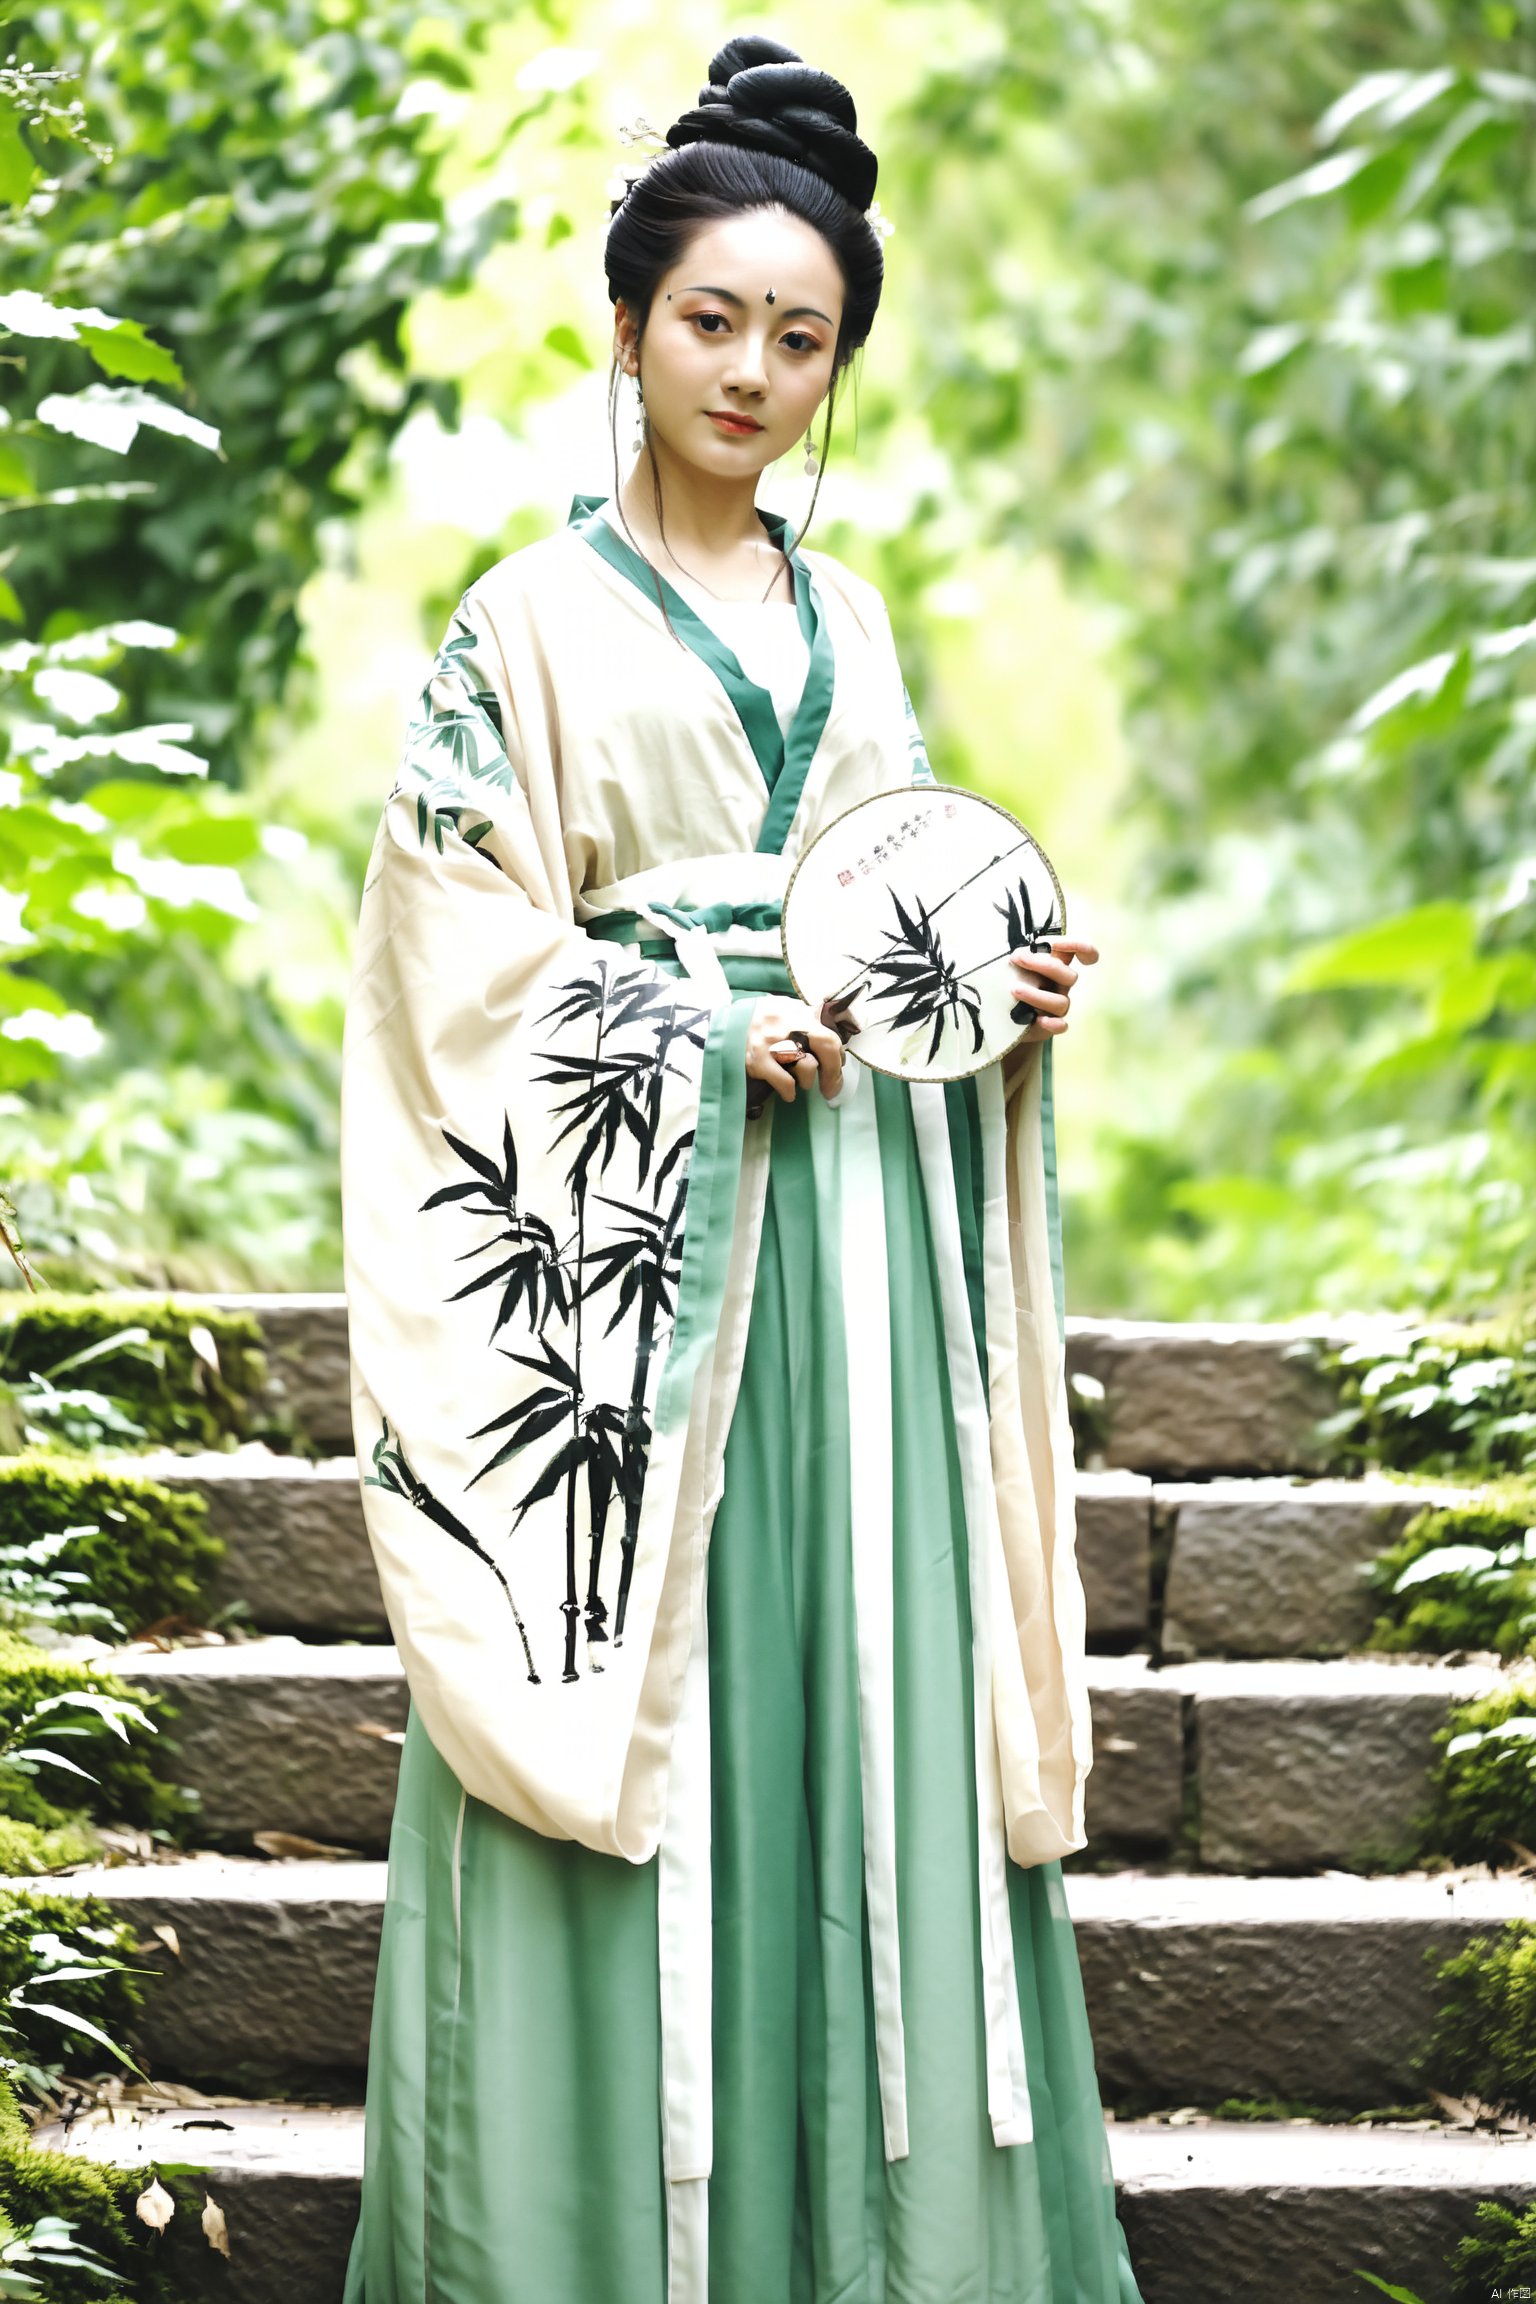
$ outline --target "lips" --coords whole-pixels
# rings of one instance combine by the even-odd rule
[[[720,430],[744,436],[760,432],[764,427],[755,421],[720,412],[705,412]]]

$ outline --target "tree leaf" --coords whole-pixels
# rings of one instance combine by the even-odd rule
[[[98,308],[67,306],[31,288],[0,294],[0,329],[31,338],[80,342],[104,371],[139,382],[158,382],[179,386],[184,382],[178,363],[170,353],[147,337],[139,322],[117,317]]]
[[[175,2200],[160,2184],[156,2177],[135,2201],[135,2211],[139,2219],[155,2231],[164,2231],[175,2212]]]
[[[227,2259],[231,2253],[227,2224],[224,2212],[211,2196],[205,2194],[205,2203],[201,2219],[201,2226],[210,2247]]]
[[[103,373],[135,383],[160,383],[176,388],[186,381],[179,363],[173,353],[150,338],[138,321],[121,319],[106,329],[89,322],[80,325],[78,339]]]
[[[560,323],[547,330],[543,339],[544,345],[585,370],[592,367],[591,356],[577,331],[568,324]]]
[[[1418,988],[1435,983],[1445,973],[1472,961],[1478,929],[1470,906],[1446,902],[1428,904],[1375,923],[1350,934],[1325,941],[1300,954],[1282,979],[1284,991],[1294,993],[1350,986],[1395,985]]]
[[[22,206],[29,196],[37,174],[36,163],[22,136],[20,124],[14,108],[7,99],[0,98],[0,199],[14,207]]]
[[[142,426],[187,439],[222,456],[219,430],[135,385],[121,386],[92,384],[73,394],[49,394],[39,403],[35,416],[51,428],[116,453],[127,453]]]
[[[144,2079],[148,2077],[130,2054],[122,2048],[98,2025],[73,2011],[48,2003],[32,2001],[18,2004],[29,2014],[46,2016],[68,2029],[76,2030],[96,2040],[116,2058]]]
[[[1327,197],[1341,190],[1370,164],[1375,155],[1374,147],[1361,146],[1335,154],[1249,200],[1243,211],[1250,221],[1261,222],[1299,202]]]

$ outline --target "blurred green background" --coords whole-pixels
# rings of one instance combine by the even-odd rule
[[[66,0],[0,11],[0,1171],[38,1274],[55,1285],[336,1286],[336,1058],[361,870],[412,699],[459,589],[496,558],[562,522],[575,489],[611,489],[602,237],[623,122],[674,118],[730,30],[769,29],[848,82],[880,161],[888,287],[839,421],[810,537],[883,587],[935,768],[1014,805],[1059,864],[1073,921],[1101,942],[1057,1061],[1070,1301],[1075,1312],[1240,1319],[1381,1306],[1474,1317],[1527,1309],[1533,1284],[1536,1087],[1536,4],[1531,0],[825,0],[764,15],[686,0],[409,8],[394,0]],[[812,485],[795,468],[766,474],[761,499],[799,522]]]

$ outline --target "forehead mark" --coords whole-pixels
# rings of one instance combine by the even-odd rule
[[[740,309],[745,310],[745,300],[729,289],[711,284],[690,284],[681,293],[701,293],[714,295]],[[787,309],[781,317],[790,318],[809,316],[818,318],[830,327],[834,324],[828,314],[808,304]],[[768,300],[773,301],[772,291]]]

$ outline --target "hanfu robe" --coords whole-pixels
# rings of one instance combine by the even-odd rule
[[[844,1090],[746,1116],[745,1035],[758,997],[788,987],[777,923],[793,862],[827,822],[874,791],[932,780],[878,589],[814,549],[791,555],[807,676],[787,729],[729,647],[585,497],[562,530],[499,561],[459,602],[411,728],[367,872],[344,1049],[343,1180],[356,1439],[369,1537],[410,1694],[372,2030],[362,2204],[345,2304],[1140,2304],[1120,2226],[1060,1857],[1082,1846],[1090,1743],[1046,1043],[959,1085],[909,1085],[847,1065]]]

